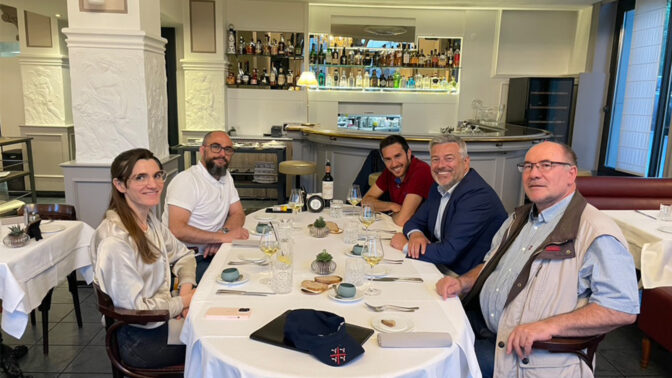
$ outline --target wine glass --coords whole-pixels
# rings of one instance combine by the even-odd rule
[[[292,210],[292,222],[294,228],[300,228],[300,225],[298,223],[298,215],[301,210],[303,206],[303,198],[301,189],[297,188],[292,188],[289,198],[288,205]]]
[[[262,235],[259,244],[259,248],[268,258],[269,263],[273,255],[278,252],[280,246],[278,241],[277,241],[273,232],[269,231]],[[265,278],[260,281],[264,284],[270,284],[270,278]],[[272,274],[271,266],[268,264],[269,268],[268,270],[269,274]]]
[[[362,200],[362,196],[361,191],[359,185],[353,184],[349,189],[347,196],[347,199],[349,203],[353,206],[357,206]]]
[[[375,222],[376,220],[376,215],[374,210],[372,206],[370,205],[363,205],[361,209],[360,216],[360,222],[364,224],[366,231],[368,231],[369,226]]]
[[[380,290],[373,287],[373,283],[372,281],[374,273],[374,267],[383,259],[384,253],[382,244],[380,238],[376,237],[369,237],[366,242],[362,250],[361,257],[370,265],[371,269],[369,276],[369,284],[367,289],[364,293],[365,295],[374,296],[380,294]]]

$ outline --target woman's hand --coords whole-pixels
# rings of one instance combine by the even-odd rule
[[[195,293],[195,289],[194,289],[192,284],[186,283],[182,285],[181,285],[179,290],[179,294],[182,299],[184,309],[188,309],[189,306],[193,295]]]

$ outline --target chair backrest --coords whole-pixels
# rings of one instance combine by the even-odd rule
[[[68,220],[77,220],[75,206],[64,204],[35,204],[36,207],[41,219]],[[20,208],[19,208],[17,212],[19,215],[23,215],[25,206]]]
[[[577,177],[576,182],[577,188],[590,204],[601,210],[658,210],[661,202],[672,203],[672,179],[667,178],[663,179],[630,177],[588,176],[586,177]]]

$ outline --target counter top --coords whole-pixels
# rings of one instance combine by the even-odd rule
[[[479,126],[480,133],[453,133],[468,142],[495,142],[518,141],[530,141],[542,139],[547,139],[552,136],[549,132],[542,130],[518,125],[506,124],[504,128],[485,126]],[[390,134],[384,133],[377,133],[343,129],[323,129],[318,126],[297,126],[287,126],[286,131],[298,131],[303,133],[333,137],[360,139],[381,140]],[[428,133],[426,134],[401,134],[410,142],[428,142],[434,137],[441,135],[440,133]]]

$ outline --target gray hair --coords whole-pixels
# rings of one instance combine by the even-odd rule
[[[468,153],[467,146],[463,139],[458,136],[450,134],[444,134],[434,137],[429,143],[430,154],[433,147],[437,145],[445,144],[449,143],[453,143],[457,144],[459,148],[459,152],[462,158],[464,159],[468,157]]]

